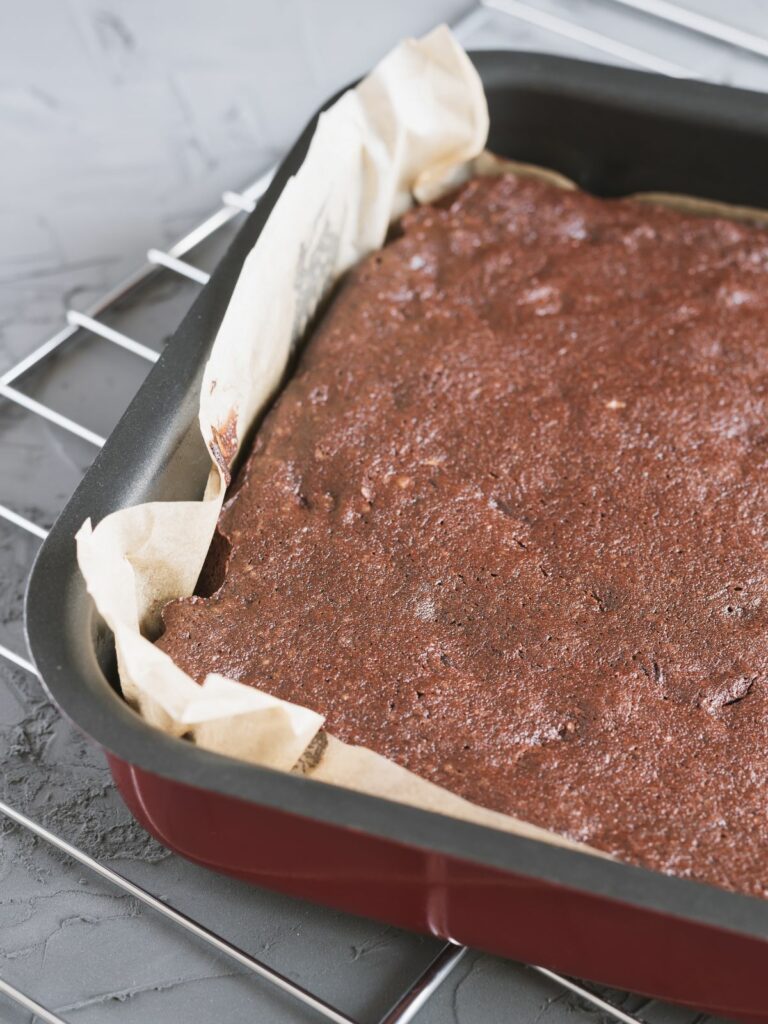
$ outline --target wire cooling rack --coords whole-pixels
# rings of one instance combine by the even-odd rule
[[[122,302],[150,282],[165,275],[204,285],[210,275],[193,262],[203,245],[253,210],[271,180],[271,171],[241,190],[224,192],[221,207],[168,249],[150,248],[144,264],[85,311],[68,309],[61,330],[0,375],[0,397],[98,449],[106,442],[102,436],[33,394],[23,386],[46,361],[70,342],[89,336],[121,348],[149,364],[158,360],[159,352],[108,323],[111,312]],[[0,814],[188,932],[213,952],[227,957],[268,984],[283,990],[322,1019],[340,1024],[357,1024],[352,1018],[266,964],[37,823],[1,800]],[[516,0],[483,0],[454,27],[458,37],[468,44],[489,28],[488,17],[509,18],[617,61],[675,77],[702,78],[695,70],[587,26],[584,19],[564,18],[549,7]],[[603,6],[627,9],[679,30],[736,48],[758,58],[768,58],[768,39],[665,0],[603,0]],[[447,943],[383,1018],[379,1024],[408,1024],[466,953],[465,947]],[[639,1024],[638,1020],[575,981],[543,968],[530,967],[563,990],[576,994],[584,1003],[623,1024]],[[0,978],[0,993],[48,1024],[66,1024],[65,1018],[40,1004],[35,998]],[[44,539],[48,531],[16,510],[0,504],[0,518],[35,538]],[[22,653],[0,644],[0,657],[34,675],[34,666]]]

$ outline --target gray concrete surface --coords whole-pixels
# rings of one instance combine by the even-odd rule
[[[83,307],[138,263],[149,245],[167,245],[214,207],[222,190],[244,186],[283,151],[311,112],[331,91],[364,70],[398,38],[457,17],[468,6],[460,0],[390,0],[377,4],[348,0],[221,0],[217,3],[137,0],[30,0],[0,8],[0,373],[60,327],[67,306]],[[49,706],[35,678],[0,661],[0,793],[2,797],[367,1023],[375,1021],[432,956],[435,942],[221,879],[164,851],[135,824],[115,793],[102,756]],[[44,846],[0,820],[0,975],[78,1024],[144,1022],[298,1022],[316,1019]],[[419,1015],[419,1024],[586,1021],[593,1013],[523,967],[472,953]],[[48,526],[95,454],[93,448],[0,399],[0,502]],[[95,339],[81,336],[23,381],[23,389],[102,434],[108,432],[146,372],[146,364]],[[619,10],[607,0],[535,0],[539,8],[565,15],[718,80],[767,88],[768,63]],[[112,315],[113,323],[158,349],[191,300],[196,286],[167,280],[156,283]],[[24,582],[38,542],[0,520],[0,642],[22,653],[21,602]],[[468,42],[481,46],[508,46],[601,58],[595,51],[501,15],[489,14],[474,22]],[[768,15],[761,0],[695,0],[695,7],[768,34]],[[696,1015],[615,992],[611,997],[652,1024],[690,1024]],[[201,266],[213,265],[226,236],[194,256]],[[0,1000],[0,1021],[23,1022],[30,1017]]]

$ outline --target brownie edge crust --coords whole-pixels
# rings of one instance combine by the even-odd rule
[[[232,545],[223,582],[213,596],[177,600],[166,606],[160,647],[198,682],[214,671],[323,713],[328,731],[345,742],[364,745],[477,804],[513,815],[642,865],[751,894],[768,895],[768,686],[766,534],[768,515],[768,231],[718,218],[697,218],[635,201],[603,200],[512,175],[472,181],[447,199],[405,215],[397,238],[351,271],[263,424],[218,527]]]

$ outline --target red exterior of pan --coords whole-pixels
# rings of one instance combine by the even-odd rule
[[[701,925],[595,894],[365,834],[188,786],[146,772],[110,755],[112,774],[131,812],[161,843],[203,866],[264,887],[516,959],[755,1024],[768,1024],[767,998],[768,954],[764,941]]]

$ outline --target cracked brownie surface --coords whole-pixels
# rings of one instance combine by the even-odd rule
[[[330,734],[368,747],[478,804],[528,820],[636,863],[753,894],[768,892],[768,687],[766,534],[768,530],[768,231],[722,219],[693,217],[635,201],[603,200],[512,175],[472,181],[448,199],[405,215],[397,238],[349,273],[260,430],[218,527],[232,548],[219,590],[168,604],[159,645],[198,682],[215,671],[323,713]]]

